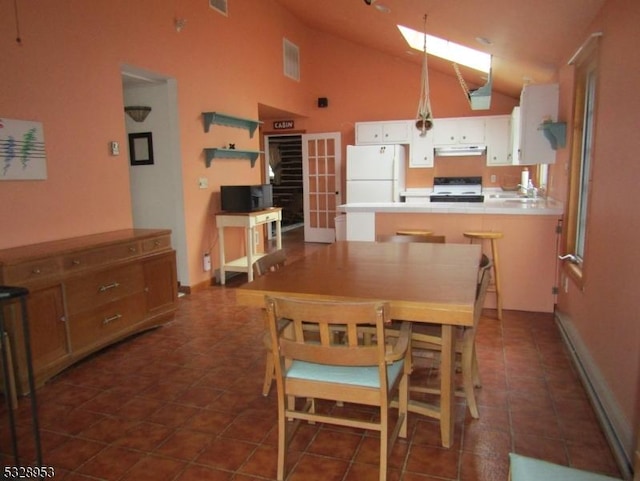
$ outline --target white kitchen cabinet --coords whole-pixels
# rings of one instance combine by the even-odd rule
[[[355,139],[356,145],[387,144],[409,144],[411,140],[411,121],[387,121],[365,122],[356,122],[355,127]]]
[[[520,106],[515,108],[512,117],[512,137],[514,156],[514,164],[525,165],[555,163],[555,152],[539,127],[546,120],[557,121],[559,90],[558,84],[533,84],[524,86],[521,94]]]
[[[409,156],[410,154],[409,167],[412,168],[432,168],[434,165],[434,133],[433,129],[427,131],[425,136],[421,136],[421,131],[415,127],[412,130],[412,135]]]
[[[510,134],[511,136],[511,116],[507,115],[491,116],[485,118],[485,136],[487,148],[486,163],[489,166],[512,165],[512,155]]]
[[[434,142],[435,146],[442,146],[466,144],[480,144],[485,142],[485,117],[463,117],[461,118],[449,118],[435,119],[434,124]]]

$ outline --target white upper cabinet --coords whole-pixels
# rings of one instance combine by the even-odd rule
[[[521,94],[520,106],[514,109],[512,127],[514,131],[512,135],[514,151],[514,164],[528,165],[532,164],[555,163],[555,152],[539,126],[545,121],[557,121],[559,92],[559,84],[532,84],[524,87]]]
[[[457,145],[464,144],[481,144],[485,142],[485,117],[464,117],[462,118],[451,118],[435,119],[434,124],[434,142],[435,146]]]
[[[380,121],[378,122],[356,122],[355,127],[355,139],[356,145],[385,144],[409,144],[411,141],[411,129],[412,125],[410,121]]]
[[[434,166],[434,130],[432,129],[427,131],[425,136],[421,136],[421,131],[414,126],[412,129],[412,137],[409,154],[410,156],[409,167],[414,168],[430,168]]]
[[[485,136],[487,148],[486,160],[486,164],[491,166],[512,165],[511,133],[511,115],[502,115],[500,116],[491,116],[485,118]]]

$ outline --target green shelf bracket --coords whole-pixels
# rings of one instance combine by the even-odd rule
[[[204,148],[205,153],[206,167],[209,168],[214,158],[239,159],[243,159],[250,160],[252,169],[253,168],[258,157],[263,152],[259,151],[251,151],[234,149],[216,148]]]
[[[549,142],[553,150],[565,147],[566,143],[566,122],[544,122],[539,126],[539,130],[542,130],[545,137]]]
[[[263,122],[255,120],[242,118],[216,112],[203,112],[204,131],[209,133],[210,125],[215,124],[231,127],[242,128],[248,130],[251,138],[252,138],[257,128]]]

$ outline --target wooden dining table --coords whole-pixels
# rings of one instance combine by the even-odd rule
[[[339,241],[287,265],[279,270],[240,286],[236,291],[237,304],[264,307],[266,295],[287,296],[312,299],[375,300],[389,301],[392,319],[424,323],[433,323],[442,325],[441,381],[439,406],[412,400],[409,407],[410,411],[439,419],[442,445],[449,448],[454,442],[454,374],[455,364],[454,327],[459,326],[472,326],[478,268],[481,255],[481,246],[468,244],[390,243]]]

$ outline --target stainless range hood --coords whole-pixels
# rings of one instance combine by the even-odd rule
[[[478,144],[470,144],[468,145],[445,146],[435,147],[434,152],[436,156],[444,157],[463,156],[478,156],[486,154],[486,145]]]

